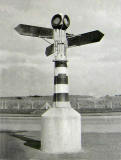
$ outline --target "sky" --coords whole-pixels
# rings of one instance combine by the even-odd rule
[[[54,71],[53,56],[47,57],[45,55],[45,49],[49,44],[42,39],[38,38],[19,35],[14,29],[19,24],[25,24],[51,28],[51,19],[55,14],[60,13],[67,14],[70,18],[70,26],[67,30],[68,33],[79,34],[96,30],[100,30],[104,35],[103,39],[97,43],[71,48],[68,49],[68,56],[69,82],[70,94],[77,95],[88,95],[95,96],[114,95],[121,94],[121,21],[121,0],[0,0],[0,96],[4,97],[7,96],[18,96],[41,95],[53,95],[53,79]]]

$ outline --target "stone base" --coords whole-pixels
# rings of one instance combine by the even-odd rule
[[[50,153],[67,153],[80,152],[81,150],[81,115],[76,111],[70,107],[71,108],[51,108],[42,115],[41,120],[41,151],[42,151]]]

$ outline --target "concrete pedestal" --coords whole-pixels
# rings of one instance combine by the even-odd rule
[[[64,108],[52,108],[47,111],[42,115],[41,120],[41,150],[45,152],[52,153],[67,153],[80,152],[81,150],[81,115],[76,111],[70,107],[66,108],[66,107]]]

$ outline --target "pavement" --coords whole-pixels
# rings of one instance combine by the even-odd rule
[[[82,116],[82,149],[80,153],[60,154],[53,154],[45,153],[41,151],[41,146],[40,133],[41,135],[40,119],[35,117],[35,118],[14,118],[9,118],[1,119],[1,124],[5,124],[2,126],[0,126],[0,160],[121,160],[121,117],[120,115],[106,116],[108,115],[102,116],[95,116],[91,115],[93,116]],[[16,131],[14,129],[19,125],[19,126]],[[13,130],[10,131],[11,127]],[[13,128],[12,127],[14,126],[16,126]]]
[[[82,133],[82,150],[80,153],[60,154],[52,154],[41,152],[41,148],[40,133],[39,131],[31,131],[27,132],[10,132],[6,133],[2,132],[0,134],[0,160],[121,160],[121,134],[119,133]]]

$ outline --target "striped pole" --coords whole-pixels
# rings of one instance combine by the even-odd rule
[[[54,107],[70,107],[69,96],[68,78],[67,67],[67,61],[55,61],[55,65],[54,80],[54,90],[53,101]]]
[[[61,30],[54,30],[54,45],[55,57],[54,64],[55,62],[54,77],[54,88],[53,103],[54,107],[70,107],[69,96],[68,78],[67,65],[67,56],[66,52],[67,46],[66,34],[65,31]]]

